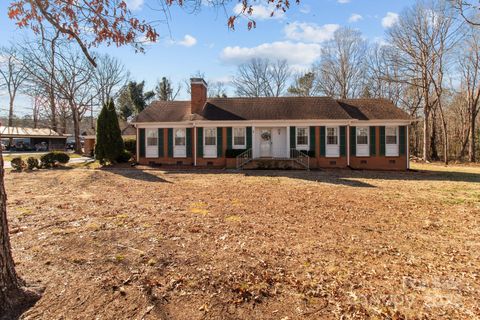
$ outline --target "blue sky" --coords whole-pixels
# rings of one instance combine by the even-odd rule
[[[369,41],[382,41],[387,28],[395,23],[398,14],[407,6],[413,3],[413,0],[302,0],[300,5],[293,4],[291,9],[285,13],[269,17],[270,9],[264,5],[266,0],[257,1],[258,6],[254,7],[254,16],[258,28],[248,31],[246,25],[246,20],[242,18],[238,21],[234,31],[227,29],[227,16],[233,13],[238,2],[234,0],[225,10],[202,6],[200,12],[191,14],[177,7],[171,7],[168,24],[157,24],[157,31],[161,36],[158,42],[147,46],[145,54],[135,53],[131,47],[101,47],[95,50],[108,53],[120,59],[131,72],[132,79],[140,81],[145,80],[148,88],[153,88],[157,80],[163,76],[167,76],[175,83],[180,82],[198,71],[203,72],[209,80],[222,81],[230,78],[234,73],[238,64],[253,57],[264,57],[286,59],[296,68],[305,68],[318,59],[322,43],[330,38],[335,29],[341,26],[349,26],[360,30]],[[21,40],[27,31],[18,30],[6,15],[9,0],[0,2],[0,12],[5,13],[0,20],[0,45]],[[128,0],[130,7],[135,14],[149,21],[163,20],[166,16],[150,7],[158,6],[158,0]],[[30,102],[26,99],[19,99],[17,110],[21,113],[29,112]],[[5,95],[0,93],[0,115],[6,115],[7,101]],[[186,92],[180,98],[187,98]]]

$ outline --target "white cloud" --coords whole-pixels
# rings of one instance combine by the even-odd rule
[[[127,8],[133,11],[140,10],[142,7],[144,3],[144,0],[126,0]]]
[[[343,4],[350,3],[350,0],[337,0],[338,3]]]
[[[284,17],[284,12],[281,10],[276,10],[275,6],[273,5],[267,5],[269,6],[261,5],[253,5],[252,8],[252,14],[250,17],[255,20],[278,19],[280,19]],[[243,7],[242,3],[238,3],[233,10],[236,15],[242,14]],[[274,13],[272,17],[272,12]],[[247,14],[247,12],[244,13]]]
[[[363,20],[363,16],[359,14],[354,13],[354,14],[351,15],[348,20],[349,23],[353,23],[357,22],[361,20]]]
[[[386,16],[382,18],[382,26],[385,28],[390,28],[396,24],[399,20],[399,15],[396,13],[392,12],[388,12]]]
[[[274,60],[278,59],[283,60],[287,60],[290,65],[295,68],[305,67],[310,65],[319,58],[321,48],[319,44],[311,43],[310,44],[299,42],[300,43],[295,43],[288,41],[277,41],[279,42],[265,43],[255,47],[241,47],[237,46],[224,48],[221,54],[221,59],[226,63],[237,65],[248,61],[254,58],[266,58]]]
[[[177,42],[178,44],[186,47],[191,47],[197,44],[197,39],[194,37],[188,34],[184,36],[183,40]]]
[[[305,5],[305,4],[301,6],[299,10],[301,13],[306,14],[310,13],[311,11],[311,9],[309,5]]]
[[[293,22],[285,27],[284,30],[286,37],[291,40],[319,43],[332,39],[334,34],[340,27],[338,24],[328,24],[321,26],[313,23],[309,23]]]

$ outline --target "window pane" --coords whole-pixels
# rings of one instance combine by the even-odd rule
[[[297,128],[297,145],[308,145],[308,133],[307,128]]]
[[[174,142],[176,146],[182,146],[186,145],[185,129],[176,129],[175,132],[175,142]]]
[[[209,146],[216,145],[216,128],[206,128],[205,131],[205,145]]]
[[[147,130],[147,146],[156,146],[158,143],[157,134],[157,130]]]
[[[233,128],[234,141],[234,145],[239,146],[244,146],[245,144],[245,128]]]
[[[365,145],[368,144],[368,128],[357,128],[357,144]]]
[[[386,127],[386,144],[397,144],[397,132],[396,127]]]
[[[337,145],[338,143],[337,128],[327,128],[327,144],[330,145]]]

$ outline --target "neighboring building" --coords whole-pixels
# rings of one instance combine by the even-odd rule
[[[83,147],[83,151],[85,155],[92,156],[94,152],[96,138],[95,129],[90,129],[82,134],[84,141]],[[136,139],[136,131],[135,127],[131,124],[123,120],[119,119],[119,124],[121,131],[122,138],[125,140],[130,139]]]
[[[136,117],[133,122],[137,129],[137,161],[142,164],[205,166],[240,168],[284,166],[285,162],[308,168],[347,168],[393,170],[405,170],[409,168],[408,127],[412,120],[409,116],[390,101],[382,99],[363,99],[337,100],[327,97],[232,98],[207,98],[207,85],[203,79],[193,78],[191,82],[191,101],[155,101]]]
[[[50,151],[57,150],[65,150],[67,135],[62,135],[48,128],[37,128],[15,127],[0,126],[0,137],[4,140],[8,139],[8,140],[12,139],[13,143],[11,144],[22,151],[34,151],[38,149],[38,151],[46,151],[45,148]],[[8,145],[7,141],[6,145]]]

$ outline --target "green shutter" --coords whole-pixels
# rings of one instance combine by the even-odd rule
[[[346,126],[341,126],[340,129],[340,155],[342,156],[346,156]]]
[[[227,149],[232,149],[232,131],[233,131],[232,127],[228,127],[227,130]]]
[[[219,158],[223,156],[223,128],[219,127],[217,129],[217,157],[219,157]]]
[[[356,128],[357,127],[353,126],[351,127],[350,128],[350,156],[355,157],[356,155]]]
[[[173,130],[174,129],[170,128],[168,130],[168,157],[173,158]]]
[[[197,156],[201,158],[203,157],[203,128],[199,127],[197,129]]]
[[[295,149],[296,147],[296,127],[292,126],[291,128],[290,126],[290,147],[291,149]]]
[[[321,126],[320,129],[320,156],[325,157],[326,153],[326,128],[325,126]]]
[[[316,131],[314,126],[310,127],[310,152],[311,152],[315,153],[316,149]]]
[[[164,157],[164,130],[163,128],[159,128],[158,131],[158,157]]]
[[[406,127],[404,126],[400,126],[399,129],[399,155],[405,155],[406,145]]]
[[[381,126],[380,129],[380,156],[385,156],[386,150],[386,143],[385,130],[385,126]]]
[[[246,128],[247,140],[247,149],[251,149],[252,147],[252,127],[248,127]]]
[[[370,129],[370,156],[376,156],[376,128],[375,126],[371,126]]]
[[[192,157],[192,128],[187,128],[186,131],[186,156],[188,157]]]
[[[145,130],[144,128],[140,128],[139,131],[139,152],[140,157],[145,157],[145,152],[146,148],[145,143],[146,143],[145,138]]]

